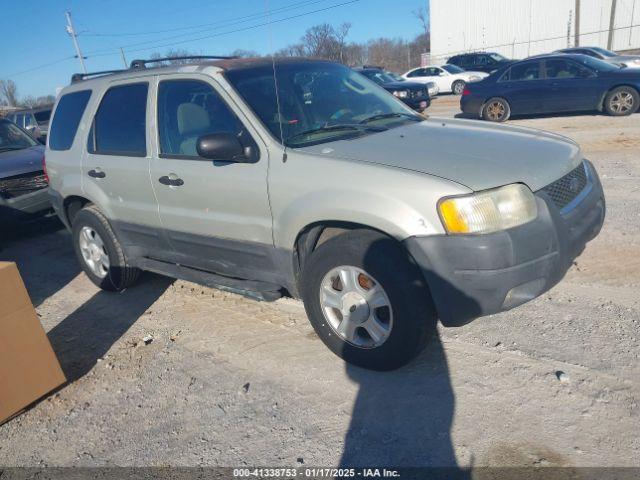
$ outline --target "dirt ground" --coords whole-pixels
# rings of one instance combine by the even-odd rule
[[[52,220],[14,235],[0,250],[0,259],[17,261],[42,322],[70,380],[64,388],[0,428],[0,466],[245,466],[334,466],[338,465],[439,466],[640,466],[640,362],[640,113],[626,119],[589,114],[518,119],[510,123],[559,132],[578,141],[601,175],[607,199],[607,220],[599,237],[590,244],[561,283],[540,298],[510,312],[483,318],[463,327],[442,329],[418,360],[402,370],[379,374],[346,365],[326,348],[312,332],[300,303],[291,300],[263,303],[150,274],[138,285],[119,295],[98,291],[81,272],[73,256],[69,235]],[[429,115],[454,117],[458,112],[458,98],[447,96],[435,100]],[[141,341],[148,334],[154,338],[148,345]]]

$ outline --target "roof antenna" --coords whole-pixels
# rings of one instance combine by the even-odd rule
[[[282,123],[282,118],[278,85],[276,73],[276,65],[273,47],[273,40],[271,20],[271,14],[269,4],[269,0],[265,0],[265,8],[267,16],[267,23],[269,39],[269,47],[272,64],[277,112],[280,135],[280,139],[283,146],[283,155],[282,159],[283,163],[287,161],[287,154]]]

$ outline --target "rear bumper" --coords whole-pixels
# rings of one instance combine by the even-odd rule
[[[482,99],[473,95],[463,95],[460,100],[460,108],[463,113],[476,116],[480,116],[483,103]]]
[[[43,188],[34,192],[8,199],[0,198],[0,215],[3,219],[7,218],[18,219],[23,216],[33,215],[50,209],[51,205],[48,193],[48,188]]]
[[[600,182],[593,166],[588,163],[591,173],[590,190],[572,210],[562,214],[545,193],[537,192],[538,218],[524,225],[501,232],[484,235],[413,237],[405,240],[406,247],[420,267],[429,286],[439,316],[443,324],[449,326],[462,325],[475,318],[508,310],[529,301],[548,290],[561,280],[575,259],[584,250],[585,244],[599,234],[605,215],[605,200]]]

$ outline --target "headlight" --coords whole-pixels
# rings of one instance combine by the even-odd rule
[[[481,77],[477,76],[470,76],[469,81],[477,81],[481,80]]]
[[[529,188],[522,184],[511,184],[506,186],[463,196],[444,198],[439,202],[438,207],[441,220],[447,232],[451,234],[462,234],[469,233],[484,234],[506,229],[527,223],[537,217],[537,209],[535,197]]]
[[[405,98],[408,96],[408,92],[406,90],[402,90],[400,91],[394,91],[393,94],[394,95],[399,98]]]

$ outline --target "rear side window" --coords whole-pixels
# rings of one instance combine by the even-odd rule
[[[525,81],[536,80],[540,78],[540,62],[527,62],[514,65],[509,69],[505,73],[501,78],[500,81]]]
[[[91,90],[84,90],[63,95],[60,99],[58,103],[49,133],[49,148],[52,150],[67,150],[71,148],[78,126],[86,107],[91,94]]]
[[[95,115],[88,140],[88,150],[95,154],[136,156],[146,156],[146,111],[148,87],[148,83],[138,83],[113,87],[106,92]]]

